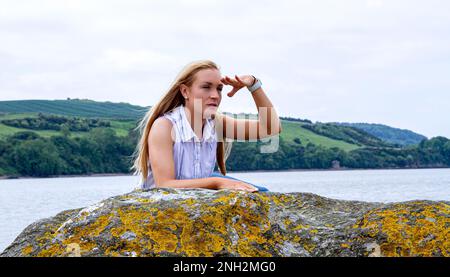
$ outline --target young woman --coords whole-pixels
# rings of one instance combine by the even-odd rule
[[[261,81],[251,75],[235,76],[236,78],[222,77],[219,68],[213,61],[203,60],[190,63],[181,71],[165,95],[147,113],[139,125],[141,137],[135,153],[135,161],[133,167],[135,174],[142,174],[141,188],[145,189],[157,187],[187,188],[228,189],[250,191],[267,191],[267,189],[226,175],[226,169],[225,162],[231,150],[231,140],[256,140],[267,137],[277,135],[281,132],[281,124],[272,104],[261,87]],[[236,119],[221,113],[218,109],[221,102],[223,85],[231,85],[232,89],[227,95],[231,97],[244,86],[248,88],[258,109],[258,120]],[[213,172],[216,162],[221,173]]]

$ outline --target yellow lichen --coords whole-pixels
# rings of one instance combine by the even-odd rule
[[[284,220],[285,230],[271,229],[271,223],[268,216],[271,205],[288,205],[294,198],[288,195],[254,194],[233,191],[224,193],[219,192],[217,197],[211,201],[205,202],[193,198],[174,200],[173,206],[160,209],[156,202],[145,199],[136,198],[143,204],[123,206],[99,217],[86,225],[74,227],[70,230],[62,229],[64,240],[59,242],[50,243],[59,233],[46,233],[41,239],[41,243],[46,246],[38,255],[43,256],[63,256],[68,255],[74,251],[67,251],[69,245],[79,245],[79,254],[84,255],[90,252],[95,248],[100,248],[100,253],[109,256],[121,256],[133,254],[138,256],[171,254],[193,256],[211,256],[226,252],[234,252],[241,256],[254,257],[273,256],[274,250],[287,241],[292,241],[301,244],[305,250],[311,253],[316,246],[308,236],[302,238],[298,233],[286,232],[285,229],[294,230],[306,229],[311,234],[317,234],[318,229],[310,229],[309,225],[297,223],[288,218]],[[97,241],[105,241],[101,236],[109,236],[107,245],[97,245]],[[230,231],[235,235],[230,238]]]
[[[309,242],[308,243],[304,243],[303,246],[304,249],[310,253],[316,248],[316,245],[312,244],[314,243]]]
[[[432,204],[416,201],[405,204],[396,204],[388,209],[378,209],[368,212],[359,222],[355,224],[354,228],[367,228],[369,237],[375,237],[379,234],[386,235],[386,242],[381,243],[380,248],[382,256],[430,256],[437,255],[450,256],[450,206],[443,203],[436,203]]]
[[[32,245],[29,245],[27,246],[22,249],[22,254],[26,256],[30,255],[32,253],[33,249]]]
[[[80,257],[81,255],[80,247],[78,243],[71,243],[67,245],[66,250],[67,255],[73,257]]]
[[[137,201],[141,203],[149,203],[153,202],[151,199],[147,198],[136,198]]]
[[[81,227],[76,227],[71,231],[73,235],[61,242],[51,243],[51,240],[56,237],[57,233],[51,233],[47,232],[41,237],[37,240],[43,245],[47,244],[47,247],[41,250],[37,255],[45,257],[48,256],[67,256],[67,246],[73,243],[79,244],[80,249],[80,253],[89,252],[96,244],[92,242],[92,238],[98,236],[106,227],[109,223],[110,215],[103,215],[98,218],[91,224],[87,226]]]
[[[294,226],[293,225],[292,230],[295,231],[305,229],[311,228],[310,227],[310,225],[306,224],[305,225],[301,224],[299,224]]]

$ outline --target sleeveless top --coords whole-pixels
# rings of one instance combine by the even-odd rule
[[[213,172],[216,162],[216,156],[217,140],[215,128],[215,121],[211,118],[207,119],[203,127],[202,137],[201,141],[194,132],[187,118],[183,105],[182,104],[161,116],[169,119],[172,123],[175,135],[175,139],[173,147],[173,155],[175,174],[175,178],[179,180],[184,179],[205,178],[210,176]],[[145,182],[141,182],[140,187],[143,189],[155,188],[155,183],[149,160],[149,167],[148,176]]]

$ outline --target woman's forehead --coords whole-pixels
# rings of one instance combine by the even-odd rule
[[[206,69],[198,72],[197,71],[196,78],[197,82],[209,82],[215,84],[215,83],[219,84],[223,83],[221,81],[221,76],[220,71],[219,71],[215,69]]]

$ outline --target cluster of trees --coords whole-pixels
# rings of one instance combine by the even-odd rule
[[[282,116],[278,117],[282,120],[287,120],[291,121],[302,122],[312,124],[312,121],[307,119],[303,119],[290,117],[280,117]]]
[[[329,137],[335,139],[345,141],[349,143],[360,145],[373,146],[380,147],[384,147],[395,146],[385,142],[378,138],[360,129],[353,127],[328,123],[323,123],[317,122],[314,124],[305,124],[301,127],[311,131],[317,134]]]
[[[34,176],[38,177],[71,174],[112,173],[129,173],[132,162],[132,155],[138,140],[136,132],[130,131],[127,137],[118,137],[112,129],[104,128],[98,128],[91,131],[87,136],[82,138],[65,136],[56,136],[48,138],[41,137],[35,133],[30,131],[17,133],[4,140],[0,140],[0,175]],[[281,138],[278,151],[271,153],[260,153],[260,147],[267,143],[259,142],[234,142],[231,154],[227,161],[227,169],[231,171],[255,170],[312,169],[327,169],[338,162],[341,167],[352,168],[408,168],[431,167],[450,167],[450,140],[444,137],[436,137],[429,140],[425,139],[418,145],[401,148],[364,147],[348,152],[338,148],[329,148],[309,143],[307,145],[286,141]]]
[[[343,125],[353,127],[364,131],[370,134],[387,142],[404,146],[416,144],[420,143],[423,139],[427,139],[427,137],[409,130],[395,128],[385,125],[381,124],[369,123],[348,123],[332,122],[333,124],[343,126]]]
[[[134,137],[120,137],[116,136],[114,130],[106,128],[98,128],[91,131],[86,137],[80,138],[72,138],[65,136],[55,136],[48,138],[41,137],[35,133],[30,131],[17,133],[9,137],[5,140],[0,140],[0,174],[14,176],[31,176],[42,177],[54,175],[77,174],[108,173],[128,173],[131,165],[131,155],[135,148]]]
[[[303,145],[296,143],[287,142],[280,138],[280,146],[277,152],[268,154],[264,153],[260,153],[261,142],[252,143],[240,142],[233,143],[232,151],[227,161],[227,168],[230,170],[266,170],[289,169],[326,169],[332,167],[333,161],[337,161],[341,167],[350,168],[411,168],[434,167],[450,167],[450,140],[444,137],[436,137],[429,140],[425,139],[419,145],[402,148],[365,147],[347,152],[336,147],[328,148],[318,145],[311,144]]]
[[[109,121],[93,118],[87,118],[69,117],[46,114],[39,113],[37,117],[31,118],[29,117],[17,119],[10,119],[2,120],[1,122],[6,125],[14,127],[21,128],[36,130],[53,130],[84,131],[86,132],[91,130],[92,128],[103,127],[109,127],[111,126]]]

